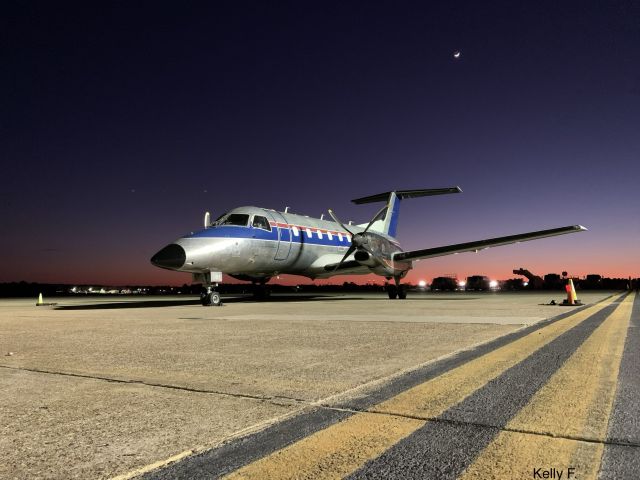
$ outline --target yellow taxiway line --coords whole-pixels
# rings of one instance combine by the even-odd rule
[[[298,478],[312,479],[341,478],[353,472],[369,460],[378,456],[398,442],[474,392],[554,339],[611,304],[616,299],[608,299],[551,324],[424,383],[410,389],[372,408],[367,412],[357,413],[345,420],[324,429],[248,465],[228,475],[224,479],[293,479]]]
[[[633,304],[633,295],[628,295],[621,304],[591,335],[509,423],[466,471],[462,478],[466,480],[480,478],[536,478],[534,471],[543,476],[545,470],[556,473],[556,478],[568,479],[573,478],[585,479],[596,478],[600,464],[610,415],[616,390],[617,379]]]

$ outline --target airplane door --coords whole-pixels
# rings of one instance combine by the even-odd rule
[[[274,259],[277,260],[285,260],[288,258],[291,248],[291,230],[284,216],[278,212],[270,212],[275,220],[279,225],[278,230],[278,245]]]

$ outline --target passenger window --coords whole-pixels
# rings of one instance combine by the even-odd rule
[[[255,215],[253,221],[253,227],[263,229],[267,231],[271,231],[271,227],[266,217]]]

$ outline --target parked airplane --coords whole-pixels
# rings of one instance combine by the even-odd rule
[[[344,225],[330,209],[329,213],[333,221],[289,213],[288,208],[283,212],[251,206],[235,208],[212,222],[206,212],[204,229],[178,239],[151,257],[151,263],[161,268],[192,273],[194,282],[202,282],[207,291],[202,296],[202,305],[219,305],[221,301],[219,293],[215,289],[225,273],[236,279],[253,282],[256,297],[264,297],[267,293],[265,285],[272,277],[282,274],[301,275],[312,279],[329,277],[336,275],[374,273],[394,282],[387,285],[389,299],[406,298],[406,290],[400,282],[412,267],[412,261],[456,253],[481,250],[490,247],[587,230],[582,225],[576,225],[419,250],[403,251],[396,237],[400,203],[402,199],[462,192],[459,187],[437,189],[399,190],[351,200],[357,204],[386,201],[385,205],[368,223],[359,225]]]

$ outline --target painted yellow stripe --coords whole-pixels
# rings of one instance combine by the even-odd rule
[[[564,473],[562,479],[568,479],[568,467],[574,467],[573,478],[585,479],[596,478],[602,455],[604,442],[615,393],[618,374],[633,305],[633,295],[628,295],[619,306],[594,332],[550,379],[521,411],[507,424],[506,429],[529,432],[525,434],[512,431],[502,431],[461,477],[466,480],[480,478],[534,478],[534,468],[553,468]]]
[[[375,407],[372,411],[429,419],[437,417],[451,406],[458,403],[488,382],[523,360],[560,335],[612,303],[615,298],[611,298],[552,324],[467,363],[428,382],[418,385]]]
[[[436,416],[462,400],[480,387],[558,336],[609,305],[614,299],[608,299],[541,329],[442,375],[409,390],[371,409],[369,411],[399,414],[405,416],[383,415],[376,413],[359,413],[250,464],[225,477],[229,479],[310,479],[341,478],[360,468],[365,462],[378,456],[402,439],[425,425],[427,419]],[[421,417],[415,419],[406,416]]]
[[[377,457],[394,444],[424,425],[425,421],[367,413],[360,413],[348,418],[344,421],[303,439],[292,445],[233,473],[225,478],[232,479],[307,479],[342,478],[355,470],[369,459]]]

